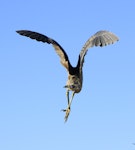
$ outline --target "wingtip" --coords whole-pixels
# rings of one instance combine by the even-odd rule
[[[21,34],[23,32],[28,30],[16,30],[17,33]]]
[[[21,30],[16,30],[16,33],[20,33]]]

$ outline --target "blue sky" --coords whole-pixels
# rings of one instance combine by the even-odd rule
[[[31,1],[15,0],[10,1],[2,0],[0,12],[1,23],[0,66],[0,150],[43,150],[48,149],[63,150],[76,149],[80,150],[84,149],[101,150],[134,150],[135,146],[131,143],[135,143],[135,45],[134,47],[135,40],[134,36],[135,30],[135,2],[132,0],[124,1],[112,0],[114,1],[101,0],[89,1],[91,0],[67,1],[57,0],[53,1],[35,0]],[[75,66],[77,61],[78,55],[83,45],[89,37],[99,30],[108,30],[113,32],[119,37],[120,41],[113,45],[102,48],[94,48],[90,49],[86,56],[83,71],[84,77],[83,88],[81,92],[75,95],[70,116],[67,123],[64,123],[64,113],[59,110],[65,108],[67,104],[64,86],[67,79],[67,74],[65,68],[60,65],[59,58],[56,54],[52,46],[39,42],[33,41],[25,37],[19,36],[15,31],[20,29],[26,29],[39,32],[51,37],[61,44],[69,56],[71,63]]]

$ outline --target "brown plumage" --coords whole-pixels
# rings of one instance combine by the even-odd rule
[[[89,48],[93,47],[94,46],[98,46],[102,47],[113,43],[119,40],[117,36],[112,33],[108,31],[100,31],[95,34],[89,38],[83,47],[79,55],[79,56],[76,68],[75,66],[74,68],[70,63],[68,56],[62,47],[54,40],[42,34],[36,32],[25,30],[19,30],[15,32],[19,33],[21,35],[26,36],[32,39],[36,39],[35,40],[50,44],[52,44],[57,54],[59,55],[61,63],[67,70],[68,74],[68,79],[65,88],[67,88],[67,92],[66,93],[68,102],[68,106],[67,109],[63,109],[64,112],[66,112],[65,119],[65,121],[67,121],[70,111],[72,101],[75,93],[79,93],[81,91],[83,79],[82,76],[82,69],[84,61],[84,58]],[[72,91],[72,94],[71,99],[69,99],[69,91]]]

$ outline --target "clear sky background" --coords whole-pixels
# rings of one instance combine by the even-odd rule
[[[70,150],[74,149],[81,150],[135,150],[135,134],[135,36],[135,0],[126,0],[122,1],[116,0],[93,0],[70,0],[66,1],[60,0],[51,1],[41,0],[26,1],[22,0],[15,0],[9,1],[5,0],[1,0],[0,5],[0,67],[0,150]],[[52,46],[18,35],[15,31],[21,29],[26,29],[36,31],[44,34],[58,41],[66,51],[69,56],[71,62],[75,67],[79,53],[83,45],[89,37],[99,30],[108,30],[113,32],[119,37],[120,41],[113,45],[102,48],[91,48],[87,54],[83,70],[84,76],[83,88],[81,92],[75,95],[68,121],[64,124],[64,113],[60,110],[67,107],[67,102],[65,92],[67,91],[62,87],[66,84],[67,76],[66,70],[60,64],[59,59]]]

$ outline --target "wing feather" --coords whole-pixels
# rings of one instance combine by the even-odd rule
[[[61,63],[68,71],[70,63],[67,55],[63,48],[54,40],[42,34],[36,32],[25,30],[19,30],[17,31],[16,32],[23,36],[26,36],[32,39],[36,39],[35,40],[50,44],[52,44],[55,49],[56,53],[59,55]]]
[[[99,46],[101,47],[106,46],[110,44],[112,44],[119,40],[119,38],[111,32],[107,31],[99,31],[96,33],[87,40],[82,49],[79,56],[79,60],[78,62],[80,67],[82,68],[84,62],[84,58],[89,48],[93,47],[94,46]]]

